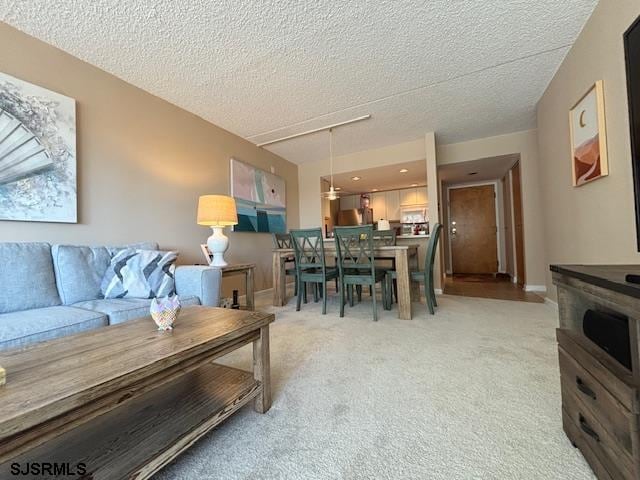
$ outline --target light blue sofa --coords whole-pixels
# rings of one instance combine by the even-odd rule
[[[90,247],[66,245],[51,245],[47,243],[0,243],[0,350],[22,347],[33,343],[119,323],[147,315],[151,301],[147,299],[104,299],[101,294],[100,285],[113,253],[122,247]],[[221,270],[203,266],[178,266],[175,273],[176,289],[183,306],[198,305],[218,306],[220,296]],[[145,243],[128,246],[133,248],[158,249],[157,244]]]

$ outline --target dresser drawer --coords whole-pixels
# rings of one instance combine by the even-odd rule
[[[570,424],[568,428],[565,424],[565,429],[571,440],[579,447],[585,444],[597,460],[613,479],[636,479],[632,456],[618,444],[616,440],[589,410],[580,399],[569,393],[563,392],[563,421]],[[582,449],[583,453],[587,449]]]
[[[626,451],[629,455],[633,455],[632,435],[637,435],[636,417],[609,392],[593,375],[580,365],[560,346],[559,351],[559,360],[561,377],[562,399],[571,394],[581,400],[585,410],[601,424],[606,426],[608,432],[622,449]]]
[[[576,448],[580,450],[588,464],[590,465],[598,480],[618,480],[618,478],[611,475],[590,447],[579,428],[574,423],[570,416],[563,408],[562,414],[563,428],[567,436]]]
[[[608,392],[631,413],[640,413],[638,408],[637,391],[632,385],[633,381],[631,373],[619,364],[615,360],[589,340],[574,333],[561,329],[557,329],[558,346],[580,366],[582,370],[587,372]]]

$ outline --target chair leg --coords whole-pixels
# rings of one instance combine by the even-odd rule
[[[339,289],[339,281],[337,277],[335,280],[335,288],[336,292],[337,292],[341,291]]]
[[[353,285],[350,284],[349,287],[349,295],[350,307],[354,307],[355,302],[354,295],[354,290]]]
[[[294,295],[297,296],[298,294],[298,283],[297,276],[295,277],[294,286]]]
[[[300,311],[301,306],[302,294],[302,285],[299,285],[303,282],[300,282],[299,278],[296,278],[297,293],[296,302],[296,311]]]
[[[358,302],[361,303],[362,301],[362,285],[357,285],[356,288],[358,298]]]
[[[425,297],[429,312],[433,315],[435,313],[433,301],[430,290],[431,290],[431,285],[430,285],[428,273],[425,273],[425,278],[424,276],[425,284]]]
[[[373,287],[371,286],[369,286],[369,295],[372,296],[373,296]]]
[[[373,311],[373,320],[376,321],[378,320],[377,303],[377,295],[373,295],[372,297]]]
[[[314,282],[313,285],[314,301],[316,304],[319,300],[318,291],[318,283]]]
[[[345,297],[345,286],[343,281],[339,281],[339,287],[340,307],[340,317],[344,317]]]
[[[391,283],[392,283],[393,294],[395,295],[395,300],[397,304],[398,301],[398,295],[397,280],[395,279],[393,279]]]
[[[430,282],[429,291],[431,295],[433,305],[435,307],[439,306],[437,304],[436,296],[434,288],[433,276],[433,272],[431,270],[429,277]]]
[[[300,282],[300,287],[302,290],[303,296],[303,300],[306,305],[308,303],[307,294],[307,283],[305,282]]]
[[[322,314],[324,315],[326,314],[327,304],[327,283],[325,280],[322,284],[322,291],[321,289],[323,301]]]

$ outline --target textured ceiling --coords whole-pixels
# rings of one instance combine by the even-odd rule
[[[129,0],[0,0],[0,19],[256,143],[371,112],[373,119],[337,131],[336,155],[420,138],[426,131],[435,131],[439,142],[448,143],[527,129],[536,125],[534,107],[598,0],[379,0],[302,2],[295,0],[184,0]],[[299,164],[328,156],[327,135],[318,134],[267,148]]]

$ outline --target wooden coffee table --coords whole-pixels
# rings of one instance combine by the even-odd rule
[[[0,353],[0,363],[7,371],[7,384],[0,388],[0,478],[11,478],[10,469],[14,461],[23,467],[29,462],[68,463],[72,469],[83,463],[87,479],[148,478],[210,430],[252,399],[258,412],[265,413],[271,406],[269,348],[269,325],[274,319],[274,314],[203,307],[190,307],[182,311],[172,332],[159,332],[149,317],[39,344],[25,350]],[[212,363],[214,359],[253,342],[253,373]]]

